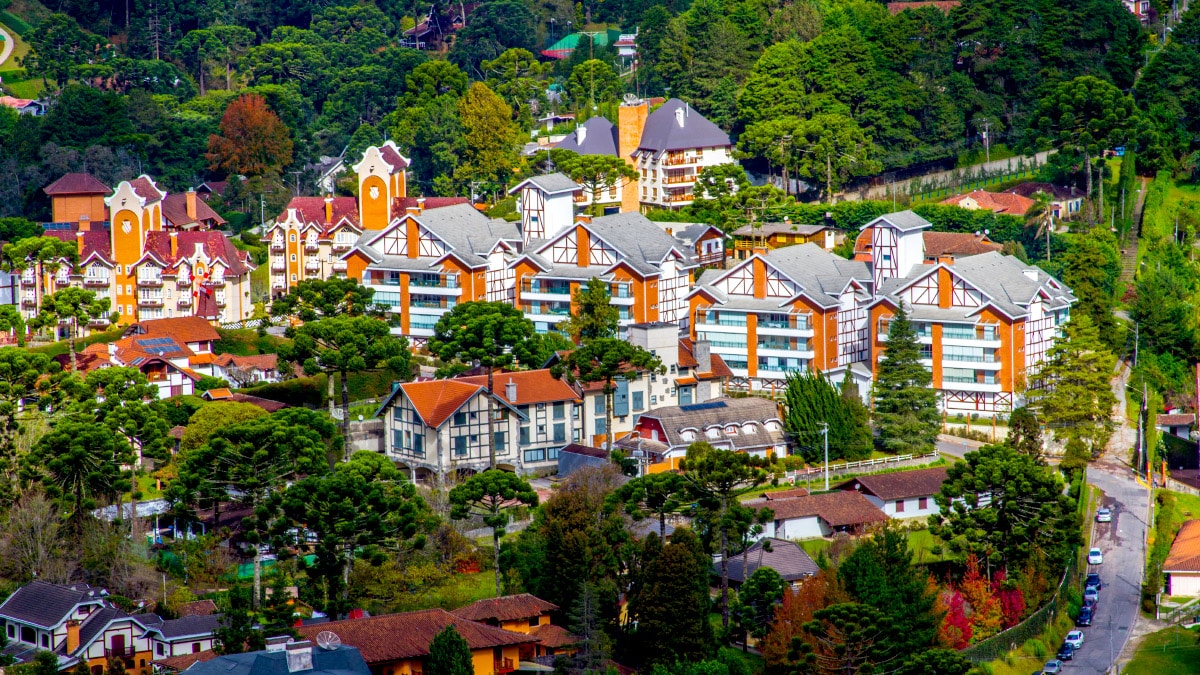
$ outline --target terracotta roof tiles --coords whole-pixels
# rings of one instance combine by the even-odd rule
[[[543,647],[552,648],[557,648],[566,647],[578,644],[582,642],[582,638],[573,634],[566,629],[560,626],[552,624],[544,624],[530,631],[530,635],[538,640]]]
[[[1190,520],[1184,522],[1173,542],[1166,560],[1163,565],[1163,572],[1200,572],[1200,520]]]
[[[44,193],[51,196],[60,195],[97,194],[107,195],[111,192],[110,188],[90,174],[86,173],[67,173],[43,189]]]
[[[975,255],[996,251],[1002,251],[1002,244],[992,242],[985,234],[938,232],[922,232],[926,257],[934,257],[953,256],[957,257]]]
[[[512,621],[540,616],[546,613],[559,610],[558,606],[527,593],[484,599],[451,611],[456,616],[473,621]]]
[[[411,402],[426,425],[435,428],[440,427],[456,411],[472,397],[484,389],[482,386],[453,379],[404,383],[399,386]]]
[[[943,467],[863,476],[844,482],[835,488],[839,490],[866,492],[886,501],[918,497],[927,497],[938,493],[947,477],[947,470]]]
[[[436,209],[461,204],[469,204],[470,202],[466,197],[428,197],[424,198],[410,197],[404,198],[398,198],[393,201],[391,212],[391,217],[395,218],[404,215],[409,208],[416,208],[419,204],[418,199],[423,199],[422,203],[424,210]]]
[[[281,222],[287,219],[289,210],[295,209],[298,220],[305,224],[334,225],[340,222],[343,218],[347,218],[357,226],[360,221],[357,200],[353,197],[332,197],[332,219],[327,222],[325,212],[326,204],[325,197],[307,197],[294,197],[287,205],[282,213],[277,216],[276,221]]]
[[[1023,215],[1034,205],[1034,201],[1021,195],[1010,193],[994,193],[981,190],[977,190],[967,193],[953,196],[939,203],[946,205],[960,205],[963,200],[970,198],[978,204],[980,209],[990,210],[998,214]]]
[[[429,646],[435,636],[449,625],[453,625],[472,650],[484,649],[537,642],[535,637],[485,625],[461,618],[442,609],[429,609],[418,611],[353,620],[335,621],[295,628],[301,637],[312,640],[319,632],[329,631],[338,635],[343,644],[358,648],[368,665],[385,664],[405,659],[422,658],[429,654]]]
[[[187,214],[187,193],[173,193],[163,199],[162,214],[164,218],[177,228],[203,221],[213,221],[218,225],[226,223],[225,219],[218,214],[203,200],[196,198],[195,204],[196,216],[192,217]]]
[[[149,204],[162,199],[166,194],[157,187],[151,179],[143,175],[129,182],[134,192]]]
[[[837,491],[829,493],[785,499],[773,500],[769,503],[762,499],[743,502],[744,505],[759,507],[766,506],[775,511],[775,520],[785,520],[816,516],[827,522],[832,527],[854,526],[886,521],[886,515],[863,495],[853,491]]]
[[[177,317],[142,321],[134,325],[137,333],[148,335],[160,335],[166,337],[173,337],[185,343],[206,342],[216,341],[220,339],[220,335],[207,320],[200,317]]]
[[[1193,414],[1161,414],[1156,416],[1156,425],[1161,426],[1181,426],[1194,424],[1197,417]]]
[[[579,395],[565,380],[554,378],[548,369],[496,373],[493,377],[493,394],[511,405],[526,405],[562,401],[579,401]],[[487,385],[487,375],[460,377],[454,380],[484,387]],[[516,383],[516,396],[514,401],[508,398],[508,382]]]
[[[153,253],[169,265],[173,266],[181,260],[190,258],[195,255],[198,247],[208,259],[220,261],[229,275],[239,276],[249,271],[249,267],[240,253],[227,236],[220,232],[208,230],[193,230],[173,233],[164,231],[151,231],[146,235],[145,250],[149,253]],[[177,247],[175,256],[171,255],[171,235],[177,237]]]

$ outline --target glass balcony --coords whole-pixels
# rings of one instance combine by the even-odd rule
[[[570,283],[566,282],[553,282],[534,279],[530,280],[522,280],[521,289],[522,293],[561,295],[569,296],[571,293]]]
[[[448,288],[455,289],[459,288],[459,276],[456,272],[449,274],[412,274],[409,278],[409,285],[413,287],[438,288]]]

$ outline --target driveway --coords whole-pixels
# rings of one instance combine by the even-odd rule
[[[2,26],[0,26],[0,37],[3,37],[3,41],[0,45],[0,66],[3,66],[8,59],[15,47],[15,41],[12,35]]]

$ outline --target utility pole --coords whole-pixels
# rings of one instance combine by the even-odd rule
[[[788,174],[788,165],[787,156],[785,148],[792,141],[792,135],[786,134],[780,137],[781,166],[782,168],[783,184],[784,190],[786,195],[790,195],[790,186]]]
[[[990,136],[989,132],[990,128],[990,120],[984,117],[984,128],[983,137],[985,149],[985,162],[990,162]]]
[[[824,487],[825,491],[829,491],[830,487],[829,472],[828,436],[828,423],[822,421],[822,431],[824,439]]]

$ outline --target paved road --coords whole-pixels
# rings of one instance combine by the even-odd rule
[[[15,41],[13,36],[2,26],[0,26],[0,37],[3,37],[3,41],[0,45],[0,66],[3,66],[9,57],[15,47]]]

